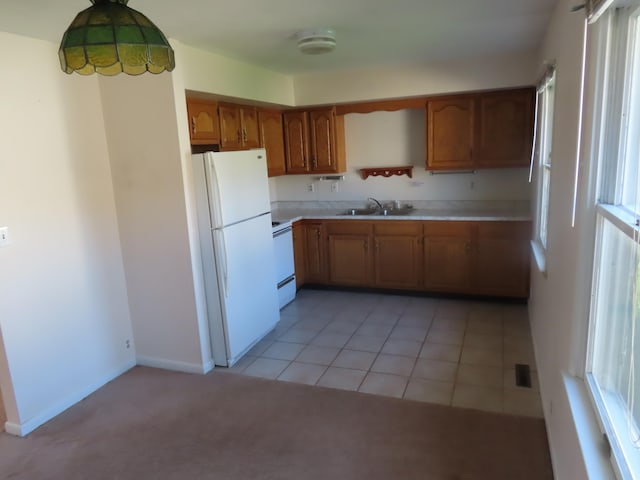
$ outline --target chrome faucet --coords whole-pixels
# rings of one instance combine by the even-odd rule
[[[372,197],[370,197],[366,200],[371,201],[373,201],[378,206],[379,210],[383,211],[384,209],[383,205],[376,199]]]

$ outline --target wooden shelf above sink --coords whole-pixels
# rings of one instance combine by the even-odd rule
[[[364,168],[360,169],[361,175],[364,180],[370,176],[374,176],[390,177],[395,175],[400,176],[405,174],[412,179],[413,166],[399,166],[397,167],[386,167],[368,168]]]

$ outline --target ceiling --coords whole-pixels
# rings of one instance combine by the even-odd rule
[[[302,74],[322,71],[356,69],[390,65],[418,64],[529,51],[538,47],[557,0],[237,0],[129,0],[129,6],[144,13],[170,38],[192,46],[286,74]],[[90,6],[90,0],[1,0],[0,5],[0,30],[42,39],[58,43],[64,31],[78,12]],[[304,56],[297,51],[294,35],[298,30],[332,26],[336,31],[337,47],[333,53],[322,55]]]

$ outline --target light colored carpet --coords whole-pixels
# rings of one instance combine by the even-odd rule
[[[226,480],[345,479],[440,479],[447,480],[552,479],[552,474],[543,420],[467,410],[343,391],[248,377],[215,371],[205,377],[140,367],[136,367],[25,438],[0,435],[0,477],[15,479],[222,479]]]

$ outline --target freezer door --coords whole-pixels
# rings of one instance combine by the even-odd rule
[[[227,226],[262,214],[270,211],[270,200],[266,161],[266,153],[264,149],[224,152],[208,152],[205,156],[205,168],[208,182],[211,222],[212,228],[223,228]]]
[[[227,353],[229,366],[234,364],[248,349],[274,328],[279,319],[279,307],[270,215],[266,214],[219,230],[213,235],[215,245],[216,257],[222,257],[218,263],[218,273],[227,341]]]

